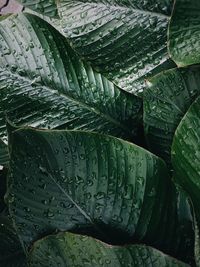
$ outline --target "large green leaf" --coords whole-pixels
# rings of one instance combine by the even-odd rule
[[[10,17],[0,23],[0,41],[2,49],[0,51],[1,56],[0,61],[0,99],[1,103],[0,110],[0,137],[5,138],[6,132],[4,113],[14,123],[19,126],[24,125],[29,125],[35,127],[65,129],[77,129],[100,132],[110,134],[127,139],[133,139],[136,134],[141,111],[142,102],[140,98],[127,93],[121,90],[100,74],[96,72],[87,64],[82,61],[69,46],[64,37],[46,22],[35,16],[34,15],[20,15]]]
[[[174,61],[180,66],[184,66],[192,64],[200,63],[200,37],[199,39],[200,33],[200,0],[176,0],[174,6],[172,17],[170,22],[169,31],[169,51]]]
[[[72,267],[76,266],[87,267],[114,267],[112,266],[119,267],[153,267],[157,266],[176,267],[185,267],[189,265],[178,261],[168,256],[153,248],[140,245],[131,245],[122,247],[112,246],[108,245],[90,237],[71,234],[73,233],[60,233],[56,235],[49,236],[35,243],[30,253],[29,259],[30,267],[47,267],[51,266],[54,267],[60,266],[61,267]]]
[[[8,164],[9,156],[7,146],[0,138],[0,165],[4,165]]]
[[[28,129],[14,131],[11,140],[11,160],[8,196],[9,208],[21,238],[27,246],[42,236],[57,230],[68,230],[90,234],[112,243],[122,243],[135,240],[143,240],[147,243],[161,248],[174,254],[188,258],[193,247],[193,236],[191,225],[190,209],[185,198],[174,192],[164,162],[149,152],[128,142],[112,137],[100,135],[93,133],[70,131],[45,131]]]
[[[146,232],[151,229],[150,235],[156,234],[166,205],[167,192],[169,191],[169,179],[166,167],[162,161],[155,156],[141,148],[119,139],[112,137],[84,132],[68,131],[42,131],[29,129],[13,132],[11,148],[10,184],[8,200],[11,214],[18,228],[18,232],[25,243],[29,243],[41,236],[56,229],[71,230],[81,228],[93,228],[97,234],[104,232],[103,240],[126,240],[136,234],[140,239],[145,236]],[[118,236],[115,235],[118,230]],[[151,219],[154,223],[152,226]]]
[[[49,17],[58,17],[57,4],[57,0],[16,0],[20,3],[24,5],[23,6],[28,8],[39,13]]]
[[[199,96],[191,106],[179,125],[176,131],[174,138],[172,149],[172,161],[174,168],[176,181],[187,191],[191,198],[193,202],[197,218],[198,221],[200,217],[199,200],[200,202],[200,163],[199,165],[200,157],[199,145],[200,139],[200,98]]]
[[[148,147],[152,152],[161,157],[170,165],[171,159],[171,147],[175,131],[182,118],[194,100],[200,93],[200,66],[192,66],[192,67],[172,69],[164,72],[154,77],[148,82],[149,88],[144,93],[144,124],[145,134],[148,145]]]
[[[144,80],[174,65],[169,59],[166,46],[167,38],[167,29],[169,17],[173,0],[160,1],[162,0],[133,1],[109,0],[102,1],[96,0],[85,0],[79,1],[73,0],[63,0],[58,2],[58,8],[62,22],[64,35],[70,40],[70,43],[77,52],[94,66],[96,70],[102,73],[123,89],[136,94],[144,90],[145,84]]]
[[[1,239],[0,246],[0,266],[5,267],[23,267],[27,266],[26,263],[26,259],[21,245],[15,230],[13,227],[9,218],[0,216],[0,241]]]

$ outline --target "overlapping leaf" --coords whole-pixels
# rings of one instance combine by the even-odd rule
[[[105,75],[124,90],[137,94],[143,90],[145,86],[144,80],[174,65],[168,58],[166,45],[167,39],[167,31],[168,21],[172,5],[172,0],[162,1],[158,0],[154,1],[126,1],[117,0],[111,1],[85,0],[79,1],[63,0],[58,3],[58,8],[62,22],[64,35],[69,39],[72,46],[77,52],[94,66],[94,68]]]
[[[200,63],[200,38],[199,40],[200,32],[200,0],[176,0],[174,6],[172,17],[170,22],[169,33],[169,51],[174,61],[180,66],[187,66],[187,65]]]
[[[77,235],[70,233],[60,233],[60,234],[49,236],[35,243],[29,257],[30,267],[47,267],[51,266],[53,267],[62,266],[69,267],[73,266],[90,267],[99,267],[103,266],[110,267],[116,266],[117,267],[125,267],[129,266],[134,267],[153,267],[157,266],[180,267],[190,267],[186,264],[178,261],[164,254],[157,250],[150,247],[139,245],[131,245],[122,247],[110,246],[95,239],[89,237]]]
[[[174,138],[172,150],[172,162],[174,167],[176,180],[189,194],[193,202],[197,218],[199,221],[200,211],[199,207],[200,195],[200,167],[199,163],[200,157],[199,143],[200,139],[200,98],[198,98],[191,106],[179,125],[176,131]]]
[[[24,5],[23,6],[31,9],[32,10],[42,14],[49,17],[58,17],[57,4],[56,5],[57,0],[16,0],[20,3]]]
[[[64,37],[43,20],[32,15],[22,15],[12,16],[0,22],[0,41],[1,45],[0,72],[0,99],[2,104],[0,108],[0,137],[5,138],[6,134],[4,114],[16,125],[28,125],[45,128],[52,128],[77,129],[95,131],[112,134],[118,137],[122,137],[126,139],[132,139],[136,134],[138,121],[140,120],[141,100],[138,98],[122,91],[100,74],[96,72],[88,65],[80,60],[79,58],[69,46]]]
[[[188,209],[186,202],[177,197],[171,188],[170,181],[165,164],[158,158],[144,149],[114,137],[104,136],[92,133],[71,131],[43,131],[28,129],[14,131],[12,136],[11,159],[8,199],[10,212],[17,227],[19,235],[26,245],[28,245],[39,238],[58,229],[75,231],[97,236],[102,239],[114,243],[121,243],[133,240],[144,240],[148,243],[158,246],[177,255],[187,258],[191,251],[193,240],[190,213],[183,211]],[[180,247],[180,243],[183,238],[189,241]],[[169,229],[169,222],[173,217],[173,222]],[[177,210],[177,200],[180,205]],[[184,215],[182,218],[182,210]]]
[[[166,71],[156,76],[149,81],[149,88],[144,93],[144,124],[145,134],[149,149],[154,153],[165,159],[166,162],[170,164],[171,160],[171,147],[175,131],[179,123],[193,101],[200,93],[200,66],[192,66],[185,68],[179,68]]]
[[[166,205],[165,200],[169,182],[165,165],[162,161],[143,149],[119,139],[84,132],[46,131],[37,131],[29,129],[16,131],[13,136],[10,182],[12,183],[9,191],[11,196],[10,210],[23,240],[28,243],[45,233],[57,229],[71,229],[93,227],[96,232],[105,232],[108,239],[113,236],[112,232],[121,231],[125,240],[137,232],[140,238],[144,236],[150,225],[151,219],[156,217],[155,224],[159,226],[159,221],[162,217],[163,210],[162,206]]]
[[[13,227],[9,218],[0,216],[0,241],[1,239],[0,246],[0,266],[5,267],[26,267],[26,259],[21,245],[15,230]]]

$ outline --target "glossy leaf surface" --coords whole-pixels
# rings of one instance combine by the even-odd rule
[[[2,48],[0,62],[0,99],[2,104],[0,108],[0,137],[5,138],[7,134],[6,132],[4,115],[5,113],[10,121],[19,126],[26,125],[42,128],[71,129],[78,129],[110,134],[127,139],[133,139],[136,134],[139,120],[142,102],[140,98],[131,95],[121,90],[100,74],[96,72],[88,65],[81,60],[69,46],[64,37],[62,36],[46,22],[35,16],[29,14],[25,15],[19,15],[10,17],[0,23],[0,40]]]
[[[174,61],[180,66],[185,66],[200,63],[200,38],[199,40],[200,32],[200,0],[175,0],[174,8],[169,28],[169,51]]]
[[[200,66],[193,66],[191,67],[174,69],[163,72],[153,78],[148,82],[149,88],[144,93],[144,124],[145,134],[148,145],[148,147],[152,152],[161,157],[170,165],[171,161],[171,147],[176,128],[194,100],[200,93]]]
[[[125,0],[101,1],[95,0],[91,1],[87,0],[81,1],[62,0],[58,4],[59,13],[62,20],[63,32],[68,39],[75,50],[84,58],[94,66],[96,70],[105,75],[121,88],[127,91],[137,94],[143,91],[145,87],[145,79],[175,65],[168,58],[166,45],[167,39],[167,27],[173,1],[169,0],[165,1],[155,0],[157,1],[131,1]]]
[[[16,0],[20,3],[25,7],[37,12],[46,16],[51,17],[56,17],[58,16],[57,5],[57,0]]]
[[[114,267],[112,266],[121,267],[153,267],[157,266],[176,267],[190,267],[188,265],[178,261],[164,254],[157,250],[150,247],[139,245],[133,245],[121,247],[114,246],[110,246],[93,238],[69,233],[59,233],[61,234],[49,236],[35,243],[32,249],[29,257],[30,267],[72,267],[76,266],[87,267]]]
[[[104,240],[117,243],[126,241],[133,237],[141,239],[148,233],[149,238],[153,236],[157,239],[157,234],[158,227],[163,227],[161,222],[167,205],[167,196],[169,189],[169,179],[167,170],[164,163],[154,155],[141,148],[117,138],[84,132],[69,131],[42,131],[27,129],[14,132],[12,138],[12,150],[10,171],[8,199],[10,211],[23,241],[28,244],[49,232],[55,231],[56,229],[82,231],[100,236]]]
[[[116,138],[92,133],[71,131],[41,131],[30,129],[13,131],[11,148],[12,152],[11,159],[11,169],[9,180],[8,200],[10,211],[17,227],[20,236],[26,246],[41,237],[56,230],[67,230],[89,234],[111,243],[116,244],[138,241],[147,243],[160,248],[165,251],[185,260],[189,261],[193,252],[193,239],[192,220],[187,199],[174,188],[170,181],[164,162],[146,150],[132,144]]]
[[[190,196],[193,202],[197,219],[199,221],[200,211],[199,207],[200,193],[200,167],[199,163],[200,157],[199,145],[200,139],[200,98],[199,96],[191,106],[179,125],[176,131],[174,138],[172,149],[172,162],[174,167],[176,180],[184,189]]]

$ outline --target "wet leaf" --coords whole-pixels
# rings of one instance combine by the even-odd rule
[[[59,13],[62,20],[63,33],[67,37],[74,49],[98,71],[105,75],[124,90],[137,94],[142,92],[145,87],[145,79],[173,66],[175,66],[168,57],[166,44],[167,40],[167,27],[173,1],[169,0],[165,1],[155,0],[157,1],[127,1],[129,0],[99,1],[95,0],[91,1],[87,0],[81,1],[62,0],[58,4]]]
[[[25,15],[22,14],[17,16],[13,16],[5,20],[0,23],[0,41],[2,48],[0,51],[1,56],[0,61],[0,99],[2,104],[0,108],[0,137],[5,139],[7,135],[6,130],[4,117],[6,113],[8,119],[18,126],[27,125],[40,128],[73,129],[78,129],[110,134],[130,140],[134,140],[141,117],[142,100],[121,90],[103,76],[95,71],[87,64],[82,61],[70,47],[63,36],[44,21],[37,17],[29,14]]]
[[[24,7],[28,8],[39,13],[49,17],[58,17],[57,4],[56,5],[57,0],[17,0],[17,2],[21,3]]]
[[[164,162],[146,150],[127,142],[113,137],[78,131],[45,131],[29,129],[23,129],[12,132],[11,161],[9,180],[8,200],[10,212],[15,223],[20,237],[27,246],[39,238],[57,230],[69,230],[94,236],[111,243],[117,244],[136,240],[139,241],[144,240],[148,243],[160,247],[177,255],[187,258],[191,251],[193,240],[193,234],[191,226],[191,217],[186,198],[181,200],[173,188]],[[184,215],[183,210],[187,210],[188,216]],[[188,242],[180,243],[183,238]],[[177,200],[180,206],[176,206]]]
[[[144,124],[145,134],[148,146],[151,151],[165,160],[171,168],[171,147],[176,128],[194,100],[200,93],[200,66],[192,66],[185,68],[179,68],[166,71],[159,74],[153,78],[148,82],[149,88],[144,93]]]
[[[170,257],[151,247],[140,245],[132,245],[121,247],[108,245],[90,237],[71,234],[73,233],[60,233],[56,235],[49,236],[35,243],[31,251],[29,258],[30,267],[54,267],[61,266],[69,267],[73,266],[90,267],[114,267],[112,266],[121,267],[153,267],[157,266],[178,267],[189,267],[189,265],[178,261]]]
[[[175,172],[175,176],[177,183],[179,183],[190,196],[192,200],[197,218],[198,221],[200,217],[199,200],[200,202],[200,167],[199,163],[200,157],[199,145],[200,139],[200,131],[199,133],[200,125],[200,98],[199,96],[191,106],[179,125],[176,131],[174,138],[172,149],[172,161]]]
[[[172,17],[170,22],[169,31],[169,51],[174,61],[180,66],[185,66],[200,63],[200,43],[199,39],[200,33],[200,0],[176,0],[174,6]]]
[[[28,244],[47,232],[51,232],[56,229],[65,230],[83,228],[93,228],[98,233],[105,232],[106,239],[112,236],[115,240],[115,233],[119,230],[119,235],[116,239],[126,239],[138,232],[139,238],[143,237],[147,232],[151,219],[156,216],[155,224],[159,226],[159,220],[163,211],[162,206],[165,205],[166,193],[168,189],[169,179],[164,163],[152,154],[134,145],[116,138],[83,132],[69,131],[42,131],[27,129],[14,132],[12,138],[12,150],[9,195],[8,199],[10,210],[21,237]],[[153,209],[157,202],[157,211]]]

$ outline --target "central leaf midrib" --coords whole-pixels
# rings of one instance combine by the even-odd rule
[[[54,90],[50,87],[46,85],[44,85],[38,82],[37,85],[40,86],[44,87],[46,90],[57,94],[62,97],[66,99],[68,99],[87,109],[91,112],[95,113],[103,117],[107,120],[121,128],[128,133],[131,134],[131,132],[128,127],[127,127],[118,121],[114,118],[109,115],[104,113],[95,107],[91,107],[84,103],[80,101],[79,101],[71,96],[67,95],[68,94],[61,93],[57,90]],[[20,79],[22,79],[26,82],[28,82],[29,83],[24,86],[31,86],[32,88],[33,81],[32,81],[27,77],[21,76],[18,74],[14,74],[9,70],[5,69],[8,73],[9,77],[15,77],[15,76]],[[1,67],[0,70],[2,69]],[[4,72],[3,70],[2,73]]]
[[[46,171],[46,172],[48,176],[55,184],[60,190],[69,200],[76,208],[84,217],[87,220],[92,224],[90,225],[93,225],[96,230],[100,233],[105,240],[107,240],[109,236],[104,234],[104,231],[103,233],[100,227],[99,229],[99,227],[88,214],[77,204],[67,192],[54,178],[51,174]]]

